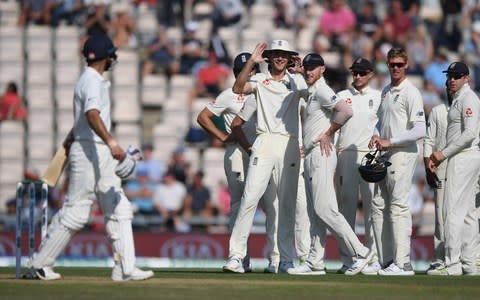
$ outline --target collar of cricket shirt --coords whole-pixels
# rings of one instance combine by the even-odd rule
[[[466,92],[470,89],[470,87],[469,83],[465,83],[457,92],[453,94],[453,98],[454,100],[458,99]]]
[[[98,71],[91,67],[87,66],[86,69],[86,71],[90,73],[96,77],[97,77],[97,79],[104,83],[108,84],[110,81],[104,77]]]
[[[350,91],[353,95],[357,95],[360,94],[360,95],[364,95],[368,94],[371,89],[369,85],[365,86],[361,91],[357,89],[352,85],[351,84],[350,89],[349,87]]]

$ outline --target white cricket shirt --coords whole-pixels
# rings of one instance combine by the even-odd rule
[[[381,92],[368,86],[361,91],[357,90],[353,86],[338,93],[338,98],[343,99],[347,104],[351,106],[354,115],[340,128],[337,143],[337,150],[340,151],[346,150],[367,151],[371,151],[368,147],[369,142],[374,132],[375,127],[378,121],[377,113],[381,100]]]
[[[424,152],[423,157],[429,157],[435,151],[439,151],[445,148],[446,144],[446,139],[448,112],[448,108],[446,104],[442,103],[433,107],[429,115],[427,123],[427,133],[424,142]]]
[[[468,84],[466,84],[453,95],[453,101],[448,113],[447,142],[446,148],[442,150],[443,155],[448,158],[461,151],[479,150],[480,103],[479,99],[475,93]]]
[[[270,74],[258,73],[253,76],[247,84],[251,85],[255,94],[255,101],[247,101],[238,115],[245,120],[249,120],[256,110],[257,116],[257,134],[268,133],[277,134],[294,137],[298,137],[299,131],[298,122],[299,124],[299,100],[302,95],[306,93],[307,85],[302,75],[287,73],[281,81],[273,80]]]
[[[331,125],[331,119],[334,113],[333,111],[337,102],[341,100],[327,84],[324,78],[320,77],[313,85],[308,88],[309,94],[304,115],[303,138],[304,148],[305,152],[309,151],[318,143],[314,143],[313,140],[322,133],[326,131]]]
[[[421,95],[419,91],[408,79],[404,79],[398,86],[387,85],[382,91],[380,107],[378,111],[380,125],[379,129],[380,137],[386,139],[399,136],[410,130],[415,122],[421,122],[425,123],[425,115],[423,107],[423,103]],[[410,141],[399,145],[394,145],[393,147],[409,148],[412,152],[417,150],[416,141]]]
[[[73,101],[74,121],[73,132],[75,140],[84,140],[103,143],[102,139],[94,132],[89,125],[85,114],[90,110],[95,109],[100,112],[100,117],[109,132],[111,127],[110,110],[110,97],[109,92],[110,82],[94,69],[90,67],[86,67],[84,71],[81,75],[75,87]]]
[[[223,117],[227,133],[231,134],[231,124],[233,120],[241,110],[248,98],[254,98],[253,94],[248,95],[242,94],[235,94],[230,88],[223,91],[216,99],[212,101],[207,104],[206,108],[218,117]],[[252,117],[251,119],[246,121],[242,128],[248,141],[252,144],[255,139],[256,135],[256,118]]]

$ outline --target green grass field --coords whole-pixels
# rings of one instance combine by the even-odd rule
[[[380,299],[480,299],[480,276],[442,277],[433,277],[422,274],[408,277],[400,277],[358,276],[350,277],[330,273],[325,276],[298,276],[265,274],[258,272],[247,274],[226,274],[217,269],[155,269],[155,278],[147,281],[115,283],[110,280],[110,269],[102,268],[56,268],[55,270],[63,275],[64,279],[52,282],[46,282],[39,280],[15,280],[13,268],[0,268],[0,299],[66,299],[71,300],[106,299],[157,299],[194,299],[198,300],[209,299],[245,299],[249,300],[263,299]]]

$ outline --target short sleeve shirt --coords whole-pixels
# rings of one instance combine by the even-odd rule
[[[337,145],[337,149],[340,151],[348,149],[352,150],[369,151],[368,144],[374,132],[374,129],[378,121],[377,112],[380,105],[381,94],[380,92],[367,86],[361,91],[359,91],[352,86],[351,87],[338,93],[338,97],[343,100],[352,107],[353,115],[341,128],[338,136]]]
[[[73,131],[75,140],[84,140],[96,142],[103,142],[101,139],[93,130],[89,125],[86,117],[86,113],[91,110],[98,110],[100,114],[100,117],[106,128],[109,132],[111,127],[110,110],[110,99],[109,92],[110,82],[103,77],[93,68],[87,67],[79,79],[75,87],[73,99],[74,117],[74,122]]]
[[[425,122],[425,116],[421,94],[417,88],[407,79],[405,79],[397,86],[388,85],[382,91],[380,108],[378,112],[380,125],[379,131],[380,133],[380,137],[386,139],[402,135],[412,128],[415,122]],[[416,151],[416,141],[412,141],[401,146],[402,147],[410,147]]]
[[[249,82],[253,89],[255,94],[255,103],[250,99],[238,115],[243,119],[248,121],[255,111],[257,115],[257,134],[268,133],[278,134],[287,136],[298,137],[299,109],[299,100],[307,88],[305,81],[301,75],[287,73],[282,80],[273,80],[270,74],[258,73],[253,76]]]

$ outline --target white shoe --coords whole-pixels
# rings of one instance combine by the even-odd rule
[[[278,270],[279,273],[287,273],[289,269],[294,268],[293,262],[289,261],[290,262],[280,262]]]
[[[37,276],[41,279],[46,281],[57,280],[61,278],[61,275],[58,273],[54,272],[52,268],[50,267],[42,267],[44,268],[35,269],[34,272],[36,276]]]
[[[122,269],[121,264],[115,264],[115,265],[112,270],[111,279],[118,282],[123,281],[139,281],[148,279],[154,276],[154,272],[150,270],[144,271],[136,267],[134,269],[131,275],[124,275]]]
[[[370,250],[365,257],[358,257],[355,262],[349,269],[345,271],[345,275],[351,276],[360,273],[370,262],[373,258],[375,254],[375,252],[374,251]]]
[[[277,264],[273,263],[269,263],[269,265],[264,269],[264,273],[268,273],[277,274],[278,272],[278,268]]]
[[[234,256],[233,255],[223,267],[223,271],[225,272],[238,273],[245,273],[245,271],[243,267],[242,260],[241,258]]]
[[[452,266],[447,267],[443,265],[437,268],[427,271],[427,275],[440,276],[458,276],[463,275],[461,264],[457,264]]]
[[[410,263],[408,263],[404,264],[404,268],[401,268],[394,263],[392,263],[386,268],[382,269],[378,271],[378,274],[384,276],[411,276],[415,274],[412,267]]]
[[[365,275],[378,275],[378,271],[381,270],[381,266],[379,262],[378,261],[374,261],[374,262],[369,264],[362,269],[361,273]]]
[[[323,267],[319,268],[315,267],[310,267],[306,264],[305,264],[298,266],[287,270],[287,273],[291,275],[325,275],[326,273]]]

